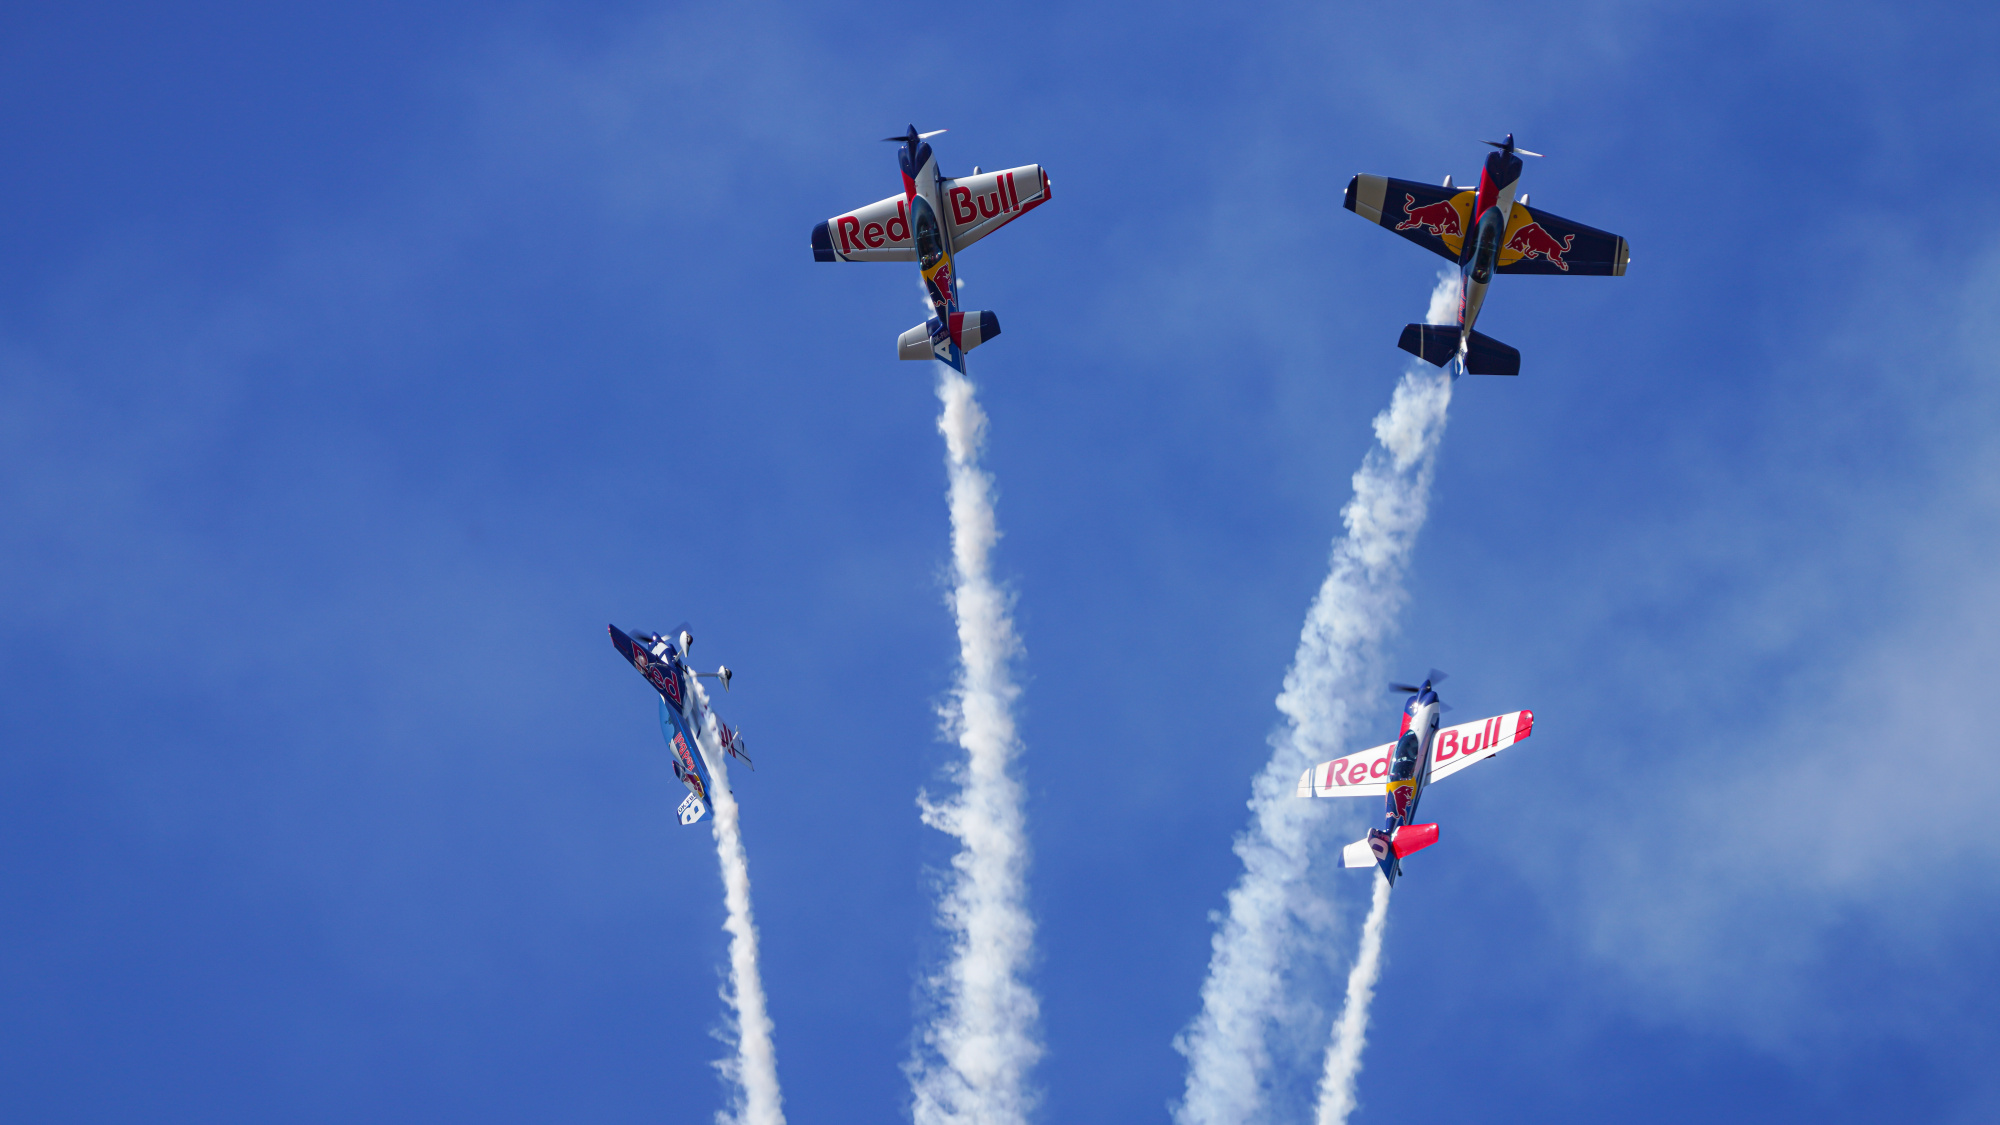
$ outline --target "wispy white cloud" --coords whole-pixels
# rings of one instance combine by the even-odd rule
[[[1990,562],[2000,545],[2000,440],[1964,419],[1994,415],[1991,294],[2000,282],[2000,253],[1945,282],[1893,247],[1871,249],[1871,274],[1910,280],[1903,292],[1825,290],[1818,298],[1867,308],[1772,375],[1756,449],[1698,454],[1727,487],[1683,493],[1653,521],[1610,529],[1583,569],[1622,576],[1571,607],[1531,584],[1522,589],[1561,646],[1526,658],[1544,682],[1567,681],[1561,749],[1594,814],[1574,819],[1564,849],[1524,832],[1506,845],[1508,862],[1538,891],[1554,932],[1575,943],[1559,955],[1602,973],[1594,1004],[1614,997],[1637,1018],[1735,1036],[1784,1058],[1820,1058],[1832,1041],[1929,1034],[1960,1001],[1934,971],[1984,940],[2000,848],[1990,811],[2000,800],[2000,775],[1982,702],[2000,653],[2000,586]],[[1854,966],[1897,976],[1897,988],[1862,988]],[[1616,669],[1577,667],[1577,653]]]

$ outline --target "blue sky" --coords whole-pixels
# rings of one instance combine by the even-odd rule
[[[0,39],[0,676],[0,1115],[21,1121],[699,1120],[716,1109],[722,907],[710,840],[680,826],[653,705],[602,629],[694,623],[697,661],[739,671],[719,710],[748,733],[760,769],[738,780],[784,1090],[793,1121],[896,1118],[920,974],[937,959],[929,876],[951,853],[914,804],[951,759],[934,718],[953,673],[942,452],[928,370],[893,361],[893,337],[921,316],[911,270],[812,263],[810,225],[897,189],[889,132],[932,127],[947,170],[1042,162],[1054,201],[963,257],[967,303],[999,312],[1007,335],[974,355],[1024,656],[1022,725],[1047,1054],[1045,1120],[1161,1121],[1183,1078],[1171,1039],[1191,1018],[1280,683],[1377,413],[1404,367],[1395,333],[1423,313],[1437,262],[1339,209],[1350,174],[1472,177],[1488,136],[1519,135],[1535,204],[1630,239],[1625,279],[1504,279],[1479,327],[1523,352],[1521,378],[1460,382],[1387,676],[1445,667],[1460,716],[1534,708],[1535,740],[1426,799],[1445,835],[1398,886],[1357,1118],[1984,1122],[2000,1112],[1996,741],[1984,726],[2000,644],[2000,399],[1993,356],[2000,250],[1990,212],[2000,13],[1968,5],[1020,6],[998,11],[773,5],[73,6],[16,14]],[[1325,870],[1358,924],[1363,878]]]

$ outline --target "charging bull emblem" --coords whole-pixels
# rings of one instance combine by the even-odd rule
[[[1569,233],[1559,242],[1542,228],[1539,223],[1530,223],[1520,229],[1506,245],[1506,249],[1520,254],[1523,260],[1541,257],[1564,272],[1568,272],[1569,266],[1563,257],[1576,236]]]
[[[1441,200],[1435,203],[1421,207],[1415,206],[1414,195],[1405,194],[1405,210],[1407,218],[1393,229],[1400,231],[1424,228],[1431,234],[1438,237],[1459,236],[1462,232],[1459,212],[1450,199]]]
[[[1517,147],[1510,133],[1503,141],[1486,141],[1495,151],[1488,153],[1475,188],[1455,186],[1451,177],[1423,182],[1366,174],[1356,175],[1346,185],[1342,207],[1453,263],[1459,275],[1455,340],[1432,324],[1406,324],[1397,342],[1400,348],[1437,367],[1449,367],[1455,375],[1515,376],[1521,373],[1520,351],[1477,331],[1476,326],[1497,273],[1579,276],[1623,276],[1631,259],[1624,237],[1540,210],[1530,211],[1522,187],[1523,158],[1539,155]]]

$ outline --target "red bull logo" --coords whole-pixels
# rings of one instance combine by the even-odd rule
[[[1432,235],[1440,237],[1460,236],[1462,232],[1460,215],[1450,198],[1422,207],[1416,207],[1413,195],[1405,194],[1405,211],[1407,218],[1392,229],[1400,231],[1424,228]]]
[[[997,178],[994,192],[975,198],[969,188],[954,186],[949,193],[954,223],[962,227],[979,219],[986,219],[1020,209],[1019,197],[1014,184],[1014,173],[1008,173]]]
[[[1385,778],[1389,771],[1389,757],[1386,748],[1383,753],[1371,759],[1341,758],[1327,764],[1322,787],[1330,789],[1338,786],[1359,785],[1374,779]]]
[[[951,262],[947,259],[939,264],[935,273],[929,280],[933,300],[941,306],[947,306],[955,301],[955,294],[952,282]]]
[[[1395,809],[1395,814],[1399,819],[1409,816],[1416,791],[1416,784],[1413,779],[1391,783],[1389,787],[1389,795]]]
[[[682,694],[679,679],[671,667],[661,664],[651,664],[646,670],[647,677],[667,698],[678,709],[682,703]]]
[[[910,237],[907,215],[907,201],[896,203],[896,216],[885,223],[871,222],[864,225],[857,216],[850,214],[839,217],[834,223],[843,254],[863,248],[879,248],[887,243],[906,242]]]
[[[1569,250],[1575,234],[1567,234],[1559,242],[1541,227],[1538,222],[1531,222],[1516,232],[1506,245],[1505,249],[1519,254],[1522,260],[1541,257],[1565,272],[1570,268],[1562,256]]]

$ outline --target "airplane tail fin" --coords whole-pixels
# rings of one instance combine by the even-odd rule
[[[1470,374],[1505,376],[1518,376],[1520,353],[1514,348],[1475,331],[1469,334],[1465,358],[1466,371]]]
[[[1458,356],[1459,347],[1459,329],[1452,325],[1408,324],[1404,329],[1398,343],[1400,348],[1436,366],[1442,367]]]

